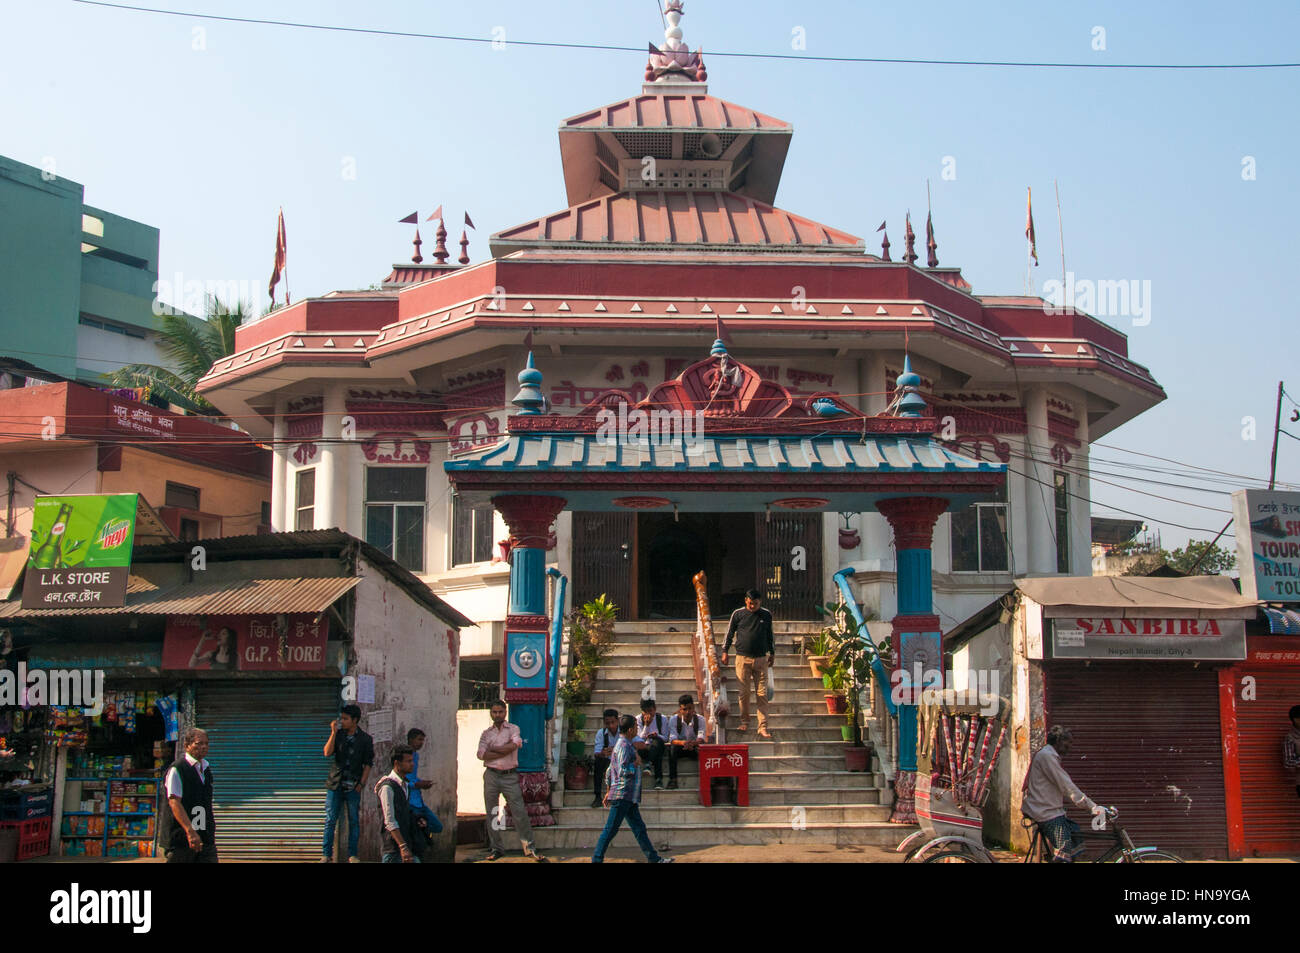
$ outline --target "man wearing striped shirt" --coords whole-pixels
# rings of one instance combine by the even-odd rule
[[[607,776],[609,789],[603,801],[611,810],[592,857],[592,863],[602,863],[607,849],[625,819],[650,863],[671,863],[674,859],[661,857],[652,845],[639,811],[642,772],[637,760],[637,752],[630,741],[637,731],[637,719],[627,714],[619,719],[620,735],[613,750]]]

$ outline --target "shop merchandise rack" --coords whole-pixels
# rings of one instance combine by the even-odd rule
[[[90,810],[64,811],[61,832],[62,851],[63,856],[106,856],[151,857],[155,855],[158,805],[162,779],[155,775],[141,776],[70,776],[65,781],[80,784],[81,801],[99,801],[107,810]],[[101,791],[105,794],[102,799],[95,799],[92,795]]]

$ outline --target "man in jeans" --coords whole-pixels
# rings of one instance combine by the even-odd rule
[[[768,712],[767,671],[774,661],[774,638],[771,612],[761,607],[762,595],[757,589],[750,588],[745,595],[745,607],[736,610],[732,615],[721,659],[722,664],[726,664],[734,638],[736,646],[736,667],[741,705],[740,722],[737,731],[747,731],[749,726],[750,686],[752,681],[758,698],[758,737],[771,740],[767,726]]]
[[[620,735],[613,750],[607,777],[608,789],[603,802],[611,810],[592,857],[592,863],[603,863],[606,851],[621,825],[626,820],[648,861],[652,863],[671,863],[674,859],[661,857],[652,845],[639,811],[642,773],[631,739],[637,732],[637,719],[627,714],[619,720]]]
[[[481,734],[476,756],[485,763],[484,786],[485,807],[489,846],[488,861],[496,861],[505,855],[501,833],[504,828],[504,818],[499,803],[501,796],[505,797],[523,846],[523,854],[539,862],[546,860],[533,846],[533,837],[518,778],[518,750],[522,745],[522,738],[518,727],[506,721],[506,704],[498,699],[490,708],[492,725]]]
[[[1078,824],[1066,816],[1065,799],[1095,814],[1104,810],[1084,794],[1074,783],[1061,764],[1061,759],[1069,753],[1072,743],[1072,732],[1063,726],[1053,726],[1048,732],[1045,745],[1033,757],[1022,788],[1022,814],[1036,822],[1051,846],[1055,862],[1072,862],[1084,849]]]
[[[339,718],[331,722],[331,734],[324,748],[324,757],[334,759],[327,785],[326,820],[322,848],[322,862],[332,862],[335,849],[335,834],[339,815],[345,804],[348,815],[348,862],[358,863],[360,803],[361,793],[375,760],[372,737],[359,729],[360,709],[356,704],[343,705]]]
[[[440,834],[443,830],[442,823],[435,813],[423,802],[422,791],[430,789],[433,785],[432,780],[419,780],[419,764],[420,752],[425,744],[426,734],[422,729],[412,728],[407,733],[407,745],[412,749],[412,767],[407,777],[409,805],[412,815],[423,824],[430,834]]]

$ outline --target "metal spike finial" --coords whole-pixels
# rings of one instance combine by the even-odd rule
[[[450,255],[446,245],[447,232],[442,219],[440,217],[438,227],[435,234],[436,242],[434,256],[438,264],[445,264]]]
[[[461,253],[458,259],[458,263],[462,265],[467,265],[470,260],[468,254],[468,248],[469,242],[466,231],[463,230],[461,238],[459,243],[461,248]]]
[[[915,234],[912,228],[909,211],[906,219],[905,240],[905,252],[902,260],[909,264],[913,264],[918,258],[915,248]]]
[[[422,241],[417,226],[415,233],[414,244],[414,253],[411,259],[413,263],[418,264],[422,263],[423,259],[421,252]]]
[[[544,377],[536,367],[533,353],[530,349],[525,368],[518,373],[517,378],[521,388],[511,403],[520,408],[519,415],[542,415],[546,400],[540,388]]]

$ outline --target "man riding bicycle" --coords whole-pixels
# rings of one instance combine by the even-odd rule
[[[1067,795],[1073,803],[1095,813],[1104,811],[1075,785],[1061,763],[1062,757],[1068,754],[1072,743],[1072,733],[1067,727],[1053,726],[1047,734],[1047,744],[1034,755],[1022,789],[1022,813],[1036,823],[1053,848],[1053,859],[1057,862],[1072,862],[1083,850],[1079,826],[1066,816],[1064,799]]]

